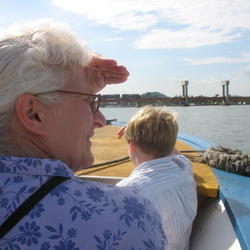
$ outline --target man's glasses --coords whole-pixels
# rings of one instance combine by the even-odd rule
[[[34,96],[43,95],[41,94],[57,93],[70,94],[84,96],[89,96],[89,98],[84,100],[89,100],[89,104],[91,109],[93,113],[96,113],[99,109],[100,104],[101,100],[101,96],[99,93],[98,95],[86,93],[79,92],[75,92],[63,90],[56,90],[52,91],[42,92],[34,94]]]

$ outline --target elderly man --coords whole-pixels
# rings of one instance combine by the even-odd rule
[[[75,171],[90,166],[93,162],[90,139],[93,135],[95,128],[104,126],[105,120],[99,109],[100,97],[97,93],[109,83],[117,83],[125,81],[128,77],[128,73],[125,67],[117,65],[116,61],[103,58],[81,45],[70,32],[60,25],[50,23],[26,28],[15,33],[6,34],[0,38],[0,196],[0,249],[73,249],[84,249],[88,250],[101,249],[164,249],[166,242],[161,226],[159,215],[149,202],[141,197],[134,191],[127,188],[83,181],[74,176]]]

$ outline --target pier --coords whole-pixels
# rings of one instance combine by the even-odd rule
[[[221,81],[222,87],[222,95],[220,96],[217,95],[212,97],[204,96],[188,96],[188,89],[189,81],[186,80],[181,82],[182,91],[182,95],[173,97],[150,97],[145,98],[138,94],[126,94],[118,95],[120,94],[108,95],[102,95],[102,99],[101,104],[102,107],[113,105],[124,106],[134,106],[139,107],[150,104],[157,105],[162,106],[160,105],[175,106],[189,106],[212,105],[250,105],[250,96],[230,96],[229,91],[229,87],[230,81]]]

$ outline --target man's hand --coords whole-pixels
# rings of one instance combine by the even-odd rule
[[[103,89],[107,84],[112,84],[121,83],[127,80],[129,73],[125,67],[117,64],[118,63],[114,60],[105,58],[97,54],[93,54],[90,62],[88,66],[85,66],[85,72],[89,81],[92,86],[92,89],[93,93],[96,93]]]

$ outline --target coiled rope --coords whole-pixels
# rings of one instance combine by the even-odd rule
[[[237,149],[232,149],[220,146],[216,147],[212,147],[205,151],[201,156],[200,162],[208,164],[211,167],[219,169],[227,172],[239,174],[239,175],[250,176],[250,158],[248,155]]]

